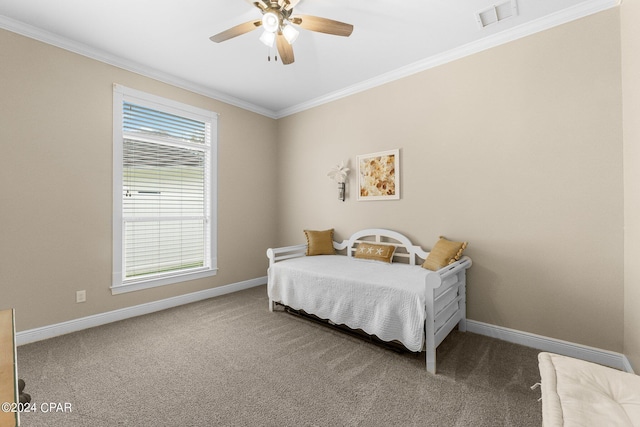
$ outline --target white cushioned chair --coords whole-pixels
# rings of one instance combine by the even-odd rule
[[[593,363],[569,357],[543,352],[538,356],[541,379],[543,427],[595,426],[640,426],[640,377],[635,375]]]

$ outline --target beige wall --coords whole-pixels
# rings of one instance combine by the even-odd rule
[[[620,8],[621,19],[623,111],[624,166],[625,210],[625,242],[624,333],[624,353],[630,361],[636,372],[640,369],[640,300],[640,110],[640,30],[637,23],[640,18],[640,0],[625,0]]]
[[[277,121],[5,31],[0,31],[0,63],[12,65],[0,68],[0,123],[2,208],[0,214],[3,231],[0,246],[0,308],[16,307],[19,331],[262,276],[266,268],[265,247],[303,242],[302,228],[335,228],[340,239],[363,227],[396,228],[427,248],[441,235],[470,242],[467,252],[475,261],[469,273],[469,319],[629,354],[634,364],[640,363],[640,341],[631,333],[640,323],[633,306],[640,298],[632,256],[640,252],[639,221],[632,220],[640,206],[633,161],[640,161],[637,126],[625,121],[625,186],[627,206],[623,209],[621,71],[626,89],[637,89],[638,67],[629,61],[633,43],[631,19],[637,15],[637,0],[627,0],[635,9],[621,14],[629,23],[623,33],[623,70],[621,66],[619,10],[606,11]],[[113,82],[221,113],[219,157],[219,275],[213,278],[114,296],[109,291],[111,273],[112,91]],[[355,170],[350,176],[346,203],[337,200],[336,186],[325,173],[344,158],[355,169],[355,155],[401,148],[402,200],[382,202],[356,202]],[[75,290],[87,289],[88,302],[75,304]],[[627,250],[627,267],[623,278],[623,239]],[[626,103],[625,114],[638,114]],[[623,237],[623,211],[627,229]]]
[[[15,307],[18,331],[52,324],[125,307],[264,276],[267,265],[265,251],[275,239],[276,211],[274,189],[267,184],[257,188],[256,183],[274,183],[276,121],[112,66],[5,31],[0,30],[0,181],[2,204],[0,211],[0,308]],[[219,176],[218,223],[219,273],[216,277],[114,296],[110,293],[112,246],[111,241],[112,211],[112,88],[113,82],[220,113],[219,128]],[[75,304],[75,291],[87,290],[87,303]]]
[[[302,230],[334,227],[340,239],[364,227],[385,227],[404,232],[422,246],[431,247],[439,235],[470,241],[467,253],[475,262],[468,275],[468,317],[478,321],[618,352],[623,350],[623,207],[619,12],[615,9],[589,17],[279,120],[278,130],[279,207],[279,244],[303,243]],[[402,197],[400,201],[357,202],[355,172],[349,176],[347,201],[337,201],[336,186],[325,173],[344,158],[354,167],[356,155],[400,147]]]

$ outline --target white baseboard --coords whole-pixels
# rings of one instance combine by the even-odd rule
[[[257,278],[170,298],[107,312],[16,333],[16,342],[18,346],[102,325],[174,307],[215,297],[262,285],[267,282],[267,276]],[[555,339],[467,319],[467,331],[540,350],[577,358],[589,361],[633,373],[631,365],[626,357],[622,354]]]
[[[533,334],[515,330],[467,319],[467,331],[495,338],[509,342],[522,345],[544,351],[581,359],[633,373],[633,370],[627,358],[623,354],[595,348],[556,339]]]
[[[16,342],[18,346],[78,331],[158,311],[230,293],[262,285],[267,282],[267,276],[257,278],[187,294],[103,313],[72,320],[56,324],[19,332],[16,333]]]

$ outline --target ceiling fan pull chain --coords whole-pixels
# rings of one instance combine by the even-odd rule
[[[268,48],[268,55],[267,57],[269,62],[271,62],[271,57],[273,49],[274,48]],[[274,62],[277,62],[278,60],[278,55],[277,50],[274,55]]]

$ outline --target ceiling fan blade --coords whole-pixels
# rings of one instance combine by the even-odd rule
[[[210,40],[214,42],[219,43],[235,37],[249,32],[257,28],[263,23],[260,19],[256,21],[251,21],[243,23],[228,29],[215,35],[210,37]]]
[[[277,47],[282,62],[285,66],[294,62],[294,55],[292,47],[286,40],[283,34],[280,31],[277,35],[276,41]]]
[[[307,15],[296,15],[290,19],[291,22],[298,25],[303,28],[311,31],[320,32],[328,34],[342,36],[346,37],[350,36],[353,30],[353,25],[325,18]]]
[[[264,11],[268,9],[268,7],[262,0],[258,0],[254,2],[253,1],[253,5],[258,8],[262,11]]]
[[[285,0],[285,3],[284,10],[288,10],[287,11],[292,9],[298,4],[300,0]]]

